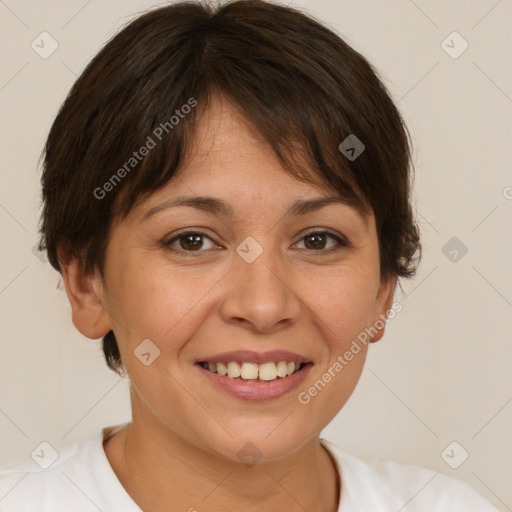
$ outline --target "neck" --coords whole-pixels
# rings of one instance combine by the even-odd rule
[[[333,462],[317,438],[308,441],[293,453],[277,461],[259,462],[251,466],[230,460],[212,452],[201,449],[166,429],[161,428],[139,421],[134,421],[105,442],[105,453],[124,488],[141,509],[153,512],[166,511],[170,509],[197,512],[204,510],[241,509],[251,512],[275,510],[329,512],[337,512],[339,500],[338,474]]]

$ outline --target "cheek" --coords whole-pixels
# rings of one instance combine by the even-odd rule
[[[372,275],[368,268],[359,270],[352,267],[331,274],[328,279],[312,280],[310,276],[304,277],[302,298],[304,303],[311,312],[313,320],[321,327],[332,350],[343,350],[346,344],[351,342],[357,335],[370,325],[374,310],[376,293],[378,286],[378,275]]]
[[[299,397],[299,402],[314,409],[327,422],[335,416],[351,395],[362,373],[368,349],[368,342],[365,338],[365,329],[370,326],[373,312],[378,276],[375,272],[371,272],[371,267],[366,267],[366,272],[352,266],[325,279],[318,286],[319,280],[315,281],[316,285],[312,287],[310,278],[308,292],[303,293],[304,300],[310,310],[312,320],[324,338],[324,356],[318,368],[316,368],[312,387],[301,390],[304,394]]]
[[[300,407],[317,417],[323,428],[331,421],[345,404],[355,389],[363,370],[369,344],[361,337],[369,325],[374,301],[372,287],[357,279],[344,279],[337,282],[332,280],[330,286],[320,294],[316,294],[311,302],[312,317],[317,329],[322,335],[324,346],[318,350],[324,356],[312,375],[307,387],[303,387],[297,396]]]
[[[149,259],[144,262],[140,260],[128,263],[117,269],[114,286],[115,294],[110,298],[115,307],[113,312],[119,324],[123,324],[127,329],[120,328],[122,343],[132,350],[141,341],[148,338],[154,341],[162,351],[177,351],[197,327],[198,316],[208,301],[208,295],[225,274],[220,268],[215,270],[192,266],[179,268],[168,263]]]

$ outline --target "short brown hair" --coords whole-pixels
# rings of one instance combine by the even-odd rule
[[[126,216],[136,202],[168,183],[182,166],[192,141],[198,111],[206,109],[214,93],[222,93],[235,103],[272,148],[286,170],[299,180],[325,185],[337,191],[351,205],[363,211],[373,210],[376,220],[382,276],[410,277],[414,274],[421,248],[410,202],[412,168],[407,128],[372,64],[328,28],[299,10],[259,0],[240,0],[214,7],[194,2],[182,2],[149,11],[133,21],[108,42],[77,79],[53,123],[45,146],[42,184],[41,249],[46,249],[51,266],[61,272],[57,249],[80,259],[87,274],[97,270],[103,275],[104,258],[113,218]],[[114,334],[111,330],[102,341],[108,367],[118,372],[122,365]],[[354,159],[346,157],[338,146],[351,135],[364,143],[364,152]],[[175,124],[172,120],[185,105],[194,106]],[[150,145],[149,138],[156,144],[142,156],[136,150]]]

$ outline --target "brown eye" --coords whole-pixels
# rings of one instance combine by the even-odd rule
[[[168,246],[175,250],[189,252],[200,252],[205,249],[205,239],[209,240],[210,247],[206,242],[206,249],[211,249],[214,245],[210,238],[205,234],[197,232],[184,232],[169,240],[166,244]]]
[[[305,243],[306,248],[316,250],[321,250],[325,249],[326,241],[326,235],[322,233],[317,234],[311,234],[304,237]]]
[[[196,234],[191,234],[187,235],[181,235],[178,239],[182,248],[185,250],[197,250],[201,248],[203,244],[202,235]]]
[[[348,243],[338,236],[333,234],[326,231],[320,231],[316,232],[312,232],[304,236],[301,240],[301,242],[304,241],[305,248],[314,251],[330,252],[337,249],[341,247],[347,247]],[[334,241],[334,244],[329,244],[329,239]]]

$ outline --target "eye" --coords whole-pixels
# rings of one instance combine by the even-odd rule
[[[204,233],[197,231],[184,231],[165,242],[165,246],[176,252],[182,253],[188,256],[197,256],[193,253],[198,253],[207,251],[217,247],[211,238]],[[343,247],[350,247],[349,242],[343,237],[324,230],[312,231],[303,236],[300,242],[294,246],[294,247],[304,242],[304,248],[310,252],[323,254],[332,252],[338,250]],[[329,239],[332,241],[329,246]],[[297,248],[302,249],[302,247]]]
[[[325,231],[313,231],[303,236],[299,244],[303,241],[306,249],[317,252],[329,253],[337,250],[343,247],[348,247],[349,243],[342,237],[324,230]],[[334,244],[328,247],[328,239],[334,240]]]
[[[170,248],[170,249],[179,252],[184,252],[188,253],[195,252],[201,252],[216,247],[210,237],[203,233],[194,231],[187,231],[179,234],[169,240],[164,244]],[[206,245],[204,239],[209,241]],[[175,247],[177,243],[179,247]]]

